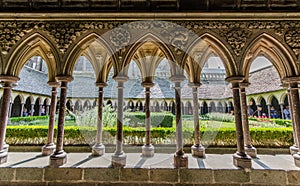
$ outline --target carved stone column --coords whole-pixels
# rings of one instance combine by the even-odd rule
[[[50,111],[50,105],[46,105],[45,114],[47,115],[51,114],[49,113]]]
[[[151,126],[150,109],[150,88],[154,86],[155,85],[151,82],[144,82],[143,81],[142,86],[145,87],[145,117],[146,135],[146,143],[142,148],[142,155],[146,157],[150,157],[154,156],[154,147],[155,146],[151,145]]]
[[[42,148],[42,154],[43,156],[47,156],[53,153],[56,147],[53,141],[54,135],[55,117],[56,108],[57,98],[57,92],[56,90],[59,85],[59,83],[57,82],[49,82],[48,85],[52,87],[51,98],[50,113],[49,117],[48,130],[48,136],[46,146],[45,144]]]
[[[34,116],[34,104],[31,104],[30,116]]]
[[[244,142],[244,135],[242,121],[241,109],[240,96],[240,91],[239,82],[243,81],[243,77],[232,77],[227,79],[232,84],[233,96],[234,108],[234,112],[236,128],[237,147],[237,151],[233,156],[233,164],[238,167],[245,168],[251,168],[252,164],[251,161],[251,157],[249,156],[245,153]]]
[[[103,107],[103,88],[107,86],[107,84],[105,83],[96,83],[96,87],[97,85],[99,87],[98,100],[98,114],[97,127],[96,142],[94,146],[92,148],[92,155],[95,156],[102,156],[105,152],[105,147],[102,143],[102,131],[103,125],[102,121]]]
[[[6,163],[7,162],[8,150],[8,146],[5,142],[6,128],[8,120],[8,116],[10,103],[12,90],[13,83],[19,80],[19,78],[18,77],[8,76],[0,76],[0,78],[3,84],[3,93],[1,105],[0,120],[0,164]]]
[[[271,105],[269,104],[267,105],[268,111],[268,118],[271,118]]]
[[[298,143],[298,137],[296,133],[296,127],[295,118],[293,112],[293,107],[291,106],[292,104],[290,91],[290,87],[287,87],[287,95],[289,107],[290,112],[290,116],[292,121],[293,134],[294,144],[289,148],[292,155],[297,153],[299,149],[298,148],[299,144]]]
[[[300,134],[300,104],[298,86],[298,82],[290,82],[289,85],[290,93],[290,97],[291,105],[290,105],[292,113],[292,117],[294,118],[295,125],[294,123],[295,132],[297,141],[297,145],[299,148],[300,140],[299,136]],[[300,152],[298,148],[298,152],[293,155],[295,164],[296,166],[300,167]]]
[[[21,104],[20,108],[21,106],[20,113],[20,117],[23,117],[24,103],[21,103]]]
[[[182,128],[182,123],[181,104],[181,83],[184,79],[185,77],[182,75],[175,75],[170,78],[171,81],[175,83],[175,95],[176,115],[176,152],[174,156],[174,163],[175,167],[179,168],[180,167],[188,167],[188,158],[185,154],[183,150]]]
[[[240,97],[241,103],[242,121],[244,132],[245,151],[245,152],[253,158],[256,158],[257,156],[257,152],[256,148],[253,147],[251,143],[251,138],[250,134],[248,116],[247,105],[245,88],[250,84],[248,83],[240,83]]]
[[[200,134],[199,117],[199,113],[198,109],[199,105],[198,100],[198,88],[199,88],[201,84],[199,83],[192,83],[188,85],[192,88],[193,96],[193,106],[194,124],[194,136],[195,144],[191,147],[192,155],[196,157],[203,158],[205,158],[205,148],[201,145],[200,140]]]
[[[114,78],[116,79],[114,80],[118,82],[118,96],[117,115],[117,126],[116,145],[116,150],[114,154],[112,156],[112,167],[124,167],[126,164],[126,159],[127,155],[124,153],[123,148],[123,104],[123,97],[124,81],[125,83],[128,79],[128,77],[126,76],[118,76]]]
[[[281,116],[282,119],[284,119],[284,112],[283,114],[284,107],[284,103],[282,103],[281,105],[280,103]]]
[[[68,82],[73,80],[73,78],[69,76],[58,76],[60,77],[56,77],[57,81],[61,82],[60,91],[60,96],[59,113],[58,120],[57,139],[56,148],[54,153],[50,156],[50,167],[58,167],[66,163],[67,161],[67,155],[65,151],[63,149],[64,127],[65,113],[66,104],[67,88],[67,84]]]

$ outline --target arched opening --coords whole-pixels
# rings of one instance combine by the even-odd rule
[[[71,100],[68,100],[66,104],[66,106],[68,110],[73,112],[74,110],[75,109],[71,107],[73,107]]]
[[[281,116],[281,110],[278,100],[274,95],[271,100],[270,113],[270,117],[273,118],[280,118]]]
[[[168,110],[167,102],[166,101],[162,101],[161,106],[161,110],[164,111],[168,111]]]
[[[21,99],[19,95],[14,99],[11,112],[11,117],[18,117],[22,116],[21,112],[22,110]]]
[[[175,115],[175,102],[173,100],[170,104],[170,109],[169,109],[171,113]]]
[[[82,106],[79,100],[78,99],[75,103],[74,110],[76,113],[83,111],[82,110]]]
[[[113,104],[111,100],[108,100],[106,103],[106,105],[110,105],[111,108],[113,108]]]
[[[209,112],[211,113],[212,112],[216,112],[216,107],[214,102],[210,102],[210,108]]]
[[[193,108],[191,102],[187,102],[187,107],[186,105],[187,110],[186,114],[188,115],[192,115],[193,113]]]
[[[269,116],[267,104],[265,99],[263,98],[261,98],[260,103],[258,106],[258,112],[259,110],[258,115],[258,117],[267,117]]]
[[[31,114],[31,97],[27,97],[24,105],[23,116],[30,116]]]
[[[204,115],[202,114],[207,114],[209,112],[207,103],[205,102],[207,101],[203,101],[202,105],[202,109],[201,114]]]
[[[218,102],[217,108],[217,112],[223,113],[224,111],[223,112],[223,107],[221,102]]]
[[[253,117],[256,116],[257,117],[258,116],[258,112],[256,103],[254,99],[252,98],[251,98],[248,105],[249,105],[248,114],[248,115]]]
[[[41,109],[40,98],[37,98],[34,105],[34,114],[32,115],[36,116],[40,116],[41,115],[41,111],[40,113]]]

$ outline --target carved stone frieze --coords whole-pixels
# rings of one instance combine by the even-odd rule
[[[121,49],[125,47],[129,44],[131,40],[131,36],[128,30],[123,28],[124,27],[117,27],[119,28],[115,28],[111,31],[110,38],[111,43],[115,46],[117,50]]]
[[[285,42],[292,48],[296,55],[297,56],[299,56],[300,48],[300,30],[288,30],[285,34]]]

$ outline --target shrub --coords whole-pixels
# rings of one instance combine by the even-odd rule
[[[151,119],[151,126],[156,127],[172,127],[173,123],[173,118],[175,117],[171,114],[161,112],[163,113],[151,113],[150,117]],[[124,117],[129,120],[128,122],[128,126],[135,127],[140,127],[145,126],[145,113],[139,112],[134,112],[130,113],[126,113],[125,112]]]
[[[209,113],[208,116],[210,120],[220,121],[225,122],[234,122],[235,120],[234,115],[222,113],[218,113],[212,112],[214,113]]]
[[[12,125],[35,125],[40,123],[44,123],[48,120],[49,116],[28,116],[24,117],[15,117],[9,118],[11,126]]]

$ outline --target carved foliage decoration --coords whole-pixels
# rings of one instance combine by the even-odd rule
[[[111,43],[115,46],[117,50],[121,49],[125,47],[130,43],[131,37],[129,31],[121,27],[113,29],[111,33],[110,38]]]
[[[300,52],[300,30],[290,30],[286,32],[285,36],[285,40],[287,44],[291,47],[297,56],[299,56]]]

